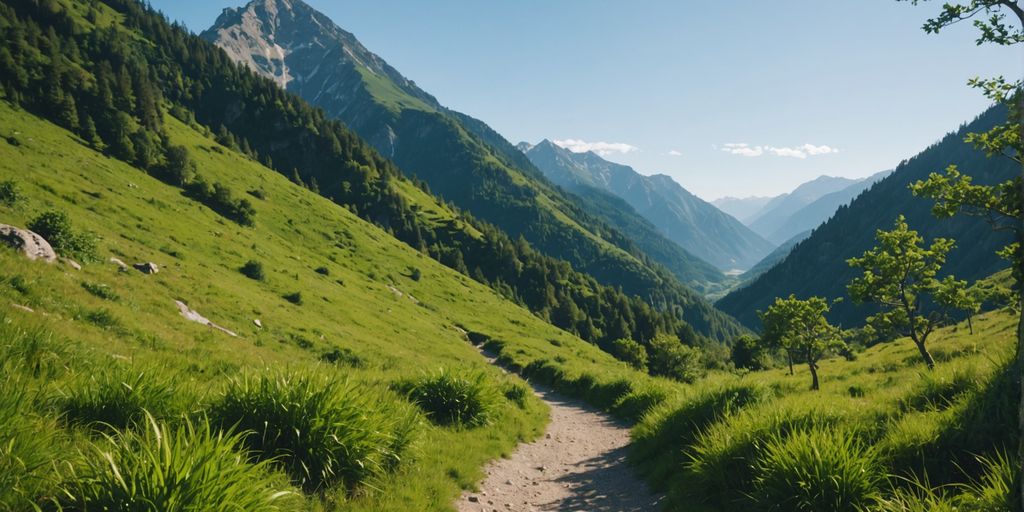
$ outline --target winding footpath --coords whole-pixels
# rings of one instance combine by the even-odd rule
[[[578,401],[566,398],[550,391],[534,387],[535,393],[551,407],[550,422],[545,434],[535,442],[521,444],[510,458],[492,461],[485,468],[486,479],[481,483],[479,492],[465,492],[456,503],[458,512],[547,511],[649,511],[658,509],[663,497],[651,493],[645,484],[634,475],[633,469],[626,461],[629,439],[629,428],[601,412]]]

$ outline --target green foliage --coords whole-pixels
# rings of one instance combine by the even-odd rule
[[[730,353],[730,359],[734,366],[739,369],[756,370],[763,370],[770,366],[769,356],[765,350],[766,347],[762,344],[760,339],[751,335],[743,335],[733,341]]]
[[[62,211],[50,210],[38,216],[28,224],[28,229],[46,239],[57,253],[85,261],[97,260],[96,246],[97,242],[95,235],[85,232],[79,232],[74,229],[70,219],[66,213]]]
[[[116,301],[120,300],[119,295],[111,289],[108,285],[84,281],[81,285],[83,288],[91,294],[99,298],[110,301]]]
[[[136,510],[150,512],[225,512],[242,510],[264,512],[291,510],[302,506],[302,499],[282,479],[269,472],[269,462],[250,463],[238,452],[243,446],[243,434],[224,433],[213,429],[204,419],[197,422],[186,421],[180,427],[169,427],[146,415],[141,432],[131,431],[120,432],[93,443],[88,450],[81,468],[75,467],[65,487],[62,500],[66,510]]]
[[[69,423],[83,425],[98,429],[124,429],[138,427],[148,415],[159,420],[170,420],[184,413],[189,393],[174,385],[174,380],[156,369],[143,370],[127,367],[115,367],[91,375],[86,383],[78,382],[66,391],[66,396],[62,398],[60,406],[63,419]]]
[[[271,461],[285,469],[294,481],[307,491],[322,490],[337,483],[351,490],[371,478],[381,475],[403,455],[395,449],[406,447],[413,432],[400,427],[406,420],[398,403],[370,393],[366,388],[309,372],[250,375],[232,380],[223,395],[211,406],[210,415],[222,428],[245,432],[244,443],[259,460]]]
[[[428,418],[438,425],[474,428],[484,425],[491,421],[496,406],[494,389],[487,383],[485,374],[448,369],[443,369],[410,382],[399,386],[407,389],[410,400],[423,410]]]
[[[783,348],[789,355],[791,365],[794,356],[802,357],[808,365],[812,378],[811,390],[819,390],[818,363],[822,357],[845,346],[839,329],[829,324],[825,316],[829,311],[829,304],[818,296],[802,301],[791,294],[787,299],[779,298],[764,312],[760,314],[763,325],[762,342],[769,346]]]
[[[265,281],[265,275],[263,266],[261,262],[254,260],[248,260],[239,270],[242,274],[251,279],[259,281]]]
[[[0,378],[0,510],[31,510],[56,496],[59,477],[53,465],[59,457],[61,446],[52,423],[36,416],[29,408],[31,399],[24,385],[16,381],[12,375],[8,374]]]
[[[330,275],[330,271],[327,267],[323,266],[322,266],[315,268],[315,272],[321,275],[328,276]]]
[[[25,199],[23,194],[15,181],[11,180],[0,181],[0,206],[12,207],[16,206]]]
[[[923,238],[915,231],[909,228],[904,217],[900,215],[891,231],[879,230],[876,235],[879,245],[865,252],[862,257],[848,259],[849,266],[863,269],[863,275],[851,281],[848,287],[849,294],[855,301],[876,303],[882,308],[881,312],[869,318],[869,322],[878,332],[894,335],[909,336],[918,348],[928,368],[934,367],[934,360],[927,348],[928,336],[945,321],[945,312],[953,308],[969,308],[969,301],[956,302],[966,289],[966,283],[951,277],[941,281],[936,277],[945,262],[947,253],[955,246],[952,240],[935,239],[929,248],[922,247]],[[936,306],[931,310],[927,310],[924,301],[930,299]]]
[[[693,382],[703,374],[703,365],[701,359],[701,354],[699,350],[681,343],[679,339],[666,335],[658,335],[649,344],[649,355],[650,359],[649,366],[651,374],[666,377],[683,382]]]
[[[303,305],[303,298],[300,290],[295,292],[289,293],[282,296],[285,300],[295,305]]]
[[[0,311],[0,370],[13,372],[19,370],[37,378],[51,378],[63,372],[70,361],[67,341],[54,339],[52,332],[39,325],[30,325],[16,324],[4,313]]]
[[[254,225],[256,212],[251,202],[245,198],[236,198],[230,188],[222,183],[216,182],[211,185],[199,175],[193,180],[186,184],[186,191],[189,196],[206,205],[218,213],[244,226],[250,227]]]
[[[646,348],[638,342],[628,338],[625,338],[616,340],[611,343],[610,353],[619,360],[625,362],[635,369],[642,371],[647,371],[648,356]]]
[[[879,496],[879,490],[884,478],[884,472],[875,454],[855,434],[839,429],[802,429],[785,436],[774,436],[767,440],[756,463],[755,493],[754,500],[760,510],[771,510],[855,512],[869,508]]]

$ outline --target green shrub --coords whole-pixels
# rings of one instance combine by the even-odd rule
[[[335,347],[331,350],[323,353],[320,357],[321,361],[341,366],[346,366],[356,368],[364,367],[365,363],[362,358],[357,355],[354,351],[346,347]]]
[[[16,183],[12,180],[0,181],[0,205],[10,207],[16,206],[16,205],[25,199]]]
[[[876,456],[857,436],[840,429],[826,428],[822,429],[802,429],[785,436],[775,435],[768,439],[756,464],[756,471],[754,500],[760,510],[771,510],[856,512],[869,507],[878,500],[880,484],[884,481],[884,473]]]
[[[410,399],[425,412],[428,418],[436,424],[469,427],[478,427],[486,424],[491,420],[496,404],[493,390],[486,382],[486,375],[482,373],[470,373],[445,369],[420,378],[407,386]]]
[[[611,343],[610,352],[615,358],[628,364],[635,369],[642,371],[647,371],[648,357],[646,348],[638,342],[628,338],[624,338],[616,340]]]
[[[244,198],[238,199],[227,185],[220,183],[209,184],[201,175],[196,175],[185,187],[186,195],[200,202],[219,214],[243,226],[254,226],[256,212],[251,202]]]
[[[112,301],[116,301],[120,300],[119,295],[112,290],[109,286],[103,284],[87,282],[80,283],[81,285],[86,291],[95,296],[102,299]]]
[[[119,318],[113,314],[109,309],[98,309],[96,310],[88,310],[84,311],[82,318],[89,323],[106,330],[116,330],[121,328],[122,324]]]
[[[530,392],[528,387],[519,383],[510,383],[505,386],[504,393],[504,397],[511,402],[515,403],[520,408],[525,408]]]
[[[301,508],[304,500],[284,480],[269,471],[268,462],[251,463],[239,453],[243,435],[215,431],[204,419],[197,424],[187,421],[181,427],[171,428],[147,416],[142,432],[128,431],[109,436],[91,445],[80,469],[76,468],[66,484],[64,503],[66,510],[82,510],[196,512],[200,511],[221,512],[249,511],[268,512]]]
[[[88,426],[100,429],[123,429],[137,426],[148,415],[163,420],[173,418],[184,412],[182,391],[174,386],[172,377],[161,376],[156,372],[125,367],[102,371],[85,382],[75,383],[67,392],[60,405],[62,416],[68,423]]]
[[[265,276],[264,269],[262,263],[255,260],[248,260],[239,270],[242,274],[251,279],[259,281],[265,281]]]
[[[405,416],[395,414],[397,403],[367,394],[367,389],[309,373],[246,376],[231,381],[225,393],[211,408],[211,417],[226,429],[234,428],[251,433],[245,437],[245,444],[259,460],[274,460],[304,489],[311,492],[340,483],[349,490],[370,478],[380,475],[402,455],[395,450],[405,448],[412,431],[404,431]],[[390,417],[382,414],[388,408],[392,408]]]
[[[330,271],[327,267],[323,266],[322,266],[315,268],[315,272],[321,275],[328,276],[330,275]]]
[[[31,510],[56,496],[59,479],[55,469],[60,457],[61,447],[57,438],[57,427],[50,421],[34,416],[27,408],[28,397],[24,388],[9,375],[0,380],[0,510]]]
[[[660,335],[651,340],[648,352],[650,359],[649,368],[652,375],[662,376],[683,382],[691,383],[703,375],[703,365],[701,359],[701,354],[698,349],[682,344],[679,339],[672,336]]]
[[[300,290],[295,292],[283,295],[282,298],[293,304],[298,305],[303,305],[303,300]]]
[[[97,240],[95,236],[89,233],[75,231],[68,216],[64,211],[51,210],[42,214],[29,223],[28,229],[46,239],[58,254],[75,258],[85,261],[91,261],[96,260]]]

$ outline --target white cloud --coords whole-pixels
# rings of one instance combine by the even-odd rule
[[[593,142],[588,142],[576,139],[553,140],[553,142],[559,146],[575,153],[583,153],[591,151],[603,157],[614,154],[625,154],[640,150],[636,147],[625,143]]]
[[[751,146],[745,143],[728,143],[723,145],[721,150],[732,154],[750,157],[756,157],[768,153],[776,156],[805,159],[810,156],[814,156],[838,153],[838,149],[830,146],[824,145],[817,146],[812,144],[804,144],[799,146],[791,147],[759,146]]]
[[[667,154],[670,156],[677,157],[682,156],[682,153],[676,150],[670,150]]]
[[[760,146],[751,146],[745,143],[728,143],[723,144],[722,151],[737,155],[748,157],[754,157],[761,156],[765,150]]]

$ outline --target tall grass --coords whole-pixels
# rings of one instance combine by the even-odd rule
[[[17,382],[11,374],[0,379],[0,510],[30,510],[51,500],[56,496],[59,479],[55,469],[61,448],[56,427],[51,421],[35,416],[28,408],[30,398],[24,386]]]
[[[283,467],[292,478],[307,491],[323,490],[338,483],[351,490],[359,484],[380,475],[396,464],[415,433],[415,424],[399,404],[378,394],[371,394],[367,388],[353,385],[311,372],[246,375],[231,381],[222,397],[211,406],[211,416],[224,428],[247,432],[243,442],[258,459],[273,462]]]
[[[822,429],[802,429],[786,436],[774,435],[764,445],[755,467],[754,500],[760,510],[771,510],[856,512],[872,505],[877,501],[881,484],[885,476],[876,454],[865,446],[858,436],[842,429],[826,428]]]
[[[0,369],[7,371],[21,370],[37,378],[51,378],[65,371],[71,355],[66,347],[66,343],[56,340],[52,332],[41,325],[28,325],[12,322],[4,312],[0,312]]]
[[[305,508],[303,498],[288,485],[284,478],[271,472],[268,462],[249,463],[240,451],[243,443],[243,435],[222,432],[211,428],[206,420],[193,424],[190,420],[178,427],[169,427],[146,415],[142,432],[128,431],[106,436],[89,447],[83,457],[83,467],[73,470],[64,489],[64,509],[71,511],[105,510],[112,511],[178,512],[234,512],[239,511],[272,512]]]
[[[486,381],[486,374],[479,372],[470,372],[448,369],[444,369],[422,377],[410,383],[402,383],[398,386],[406,390],[412,402],[421,408],[429,419],[437,424],[471,428],[485,425],[491,420],[497,406],[496,391]]]
[[[101,371],[84,382],[77,382],[70,386],[60,404],[61,415],[69,423],[104,429],[108,428],[121,429],[135,426],[149,415],[164,421],[184,413],[189,392],[174,384],[173,376],[155,369],[138,369],[131,367],[116,367]]]

